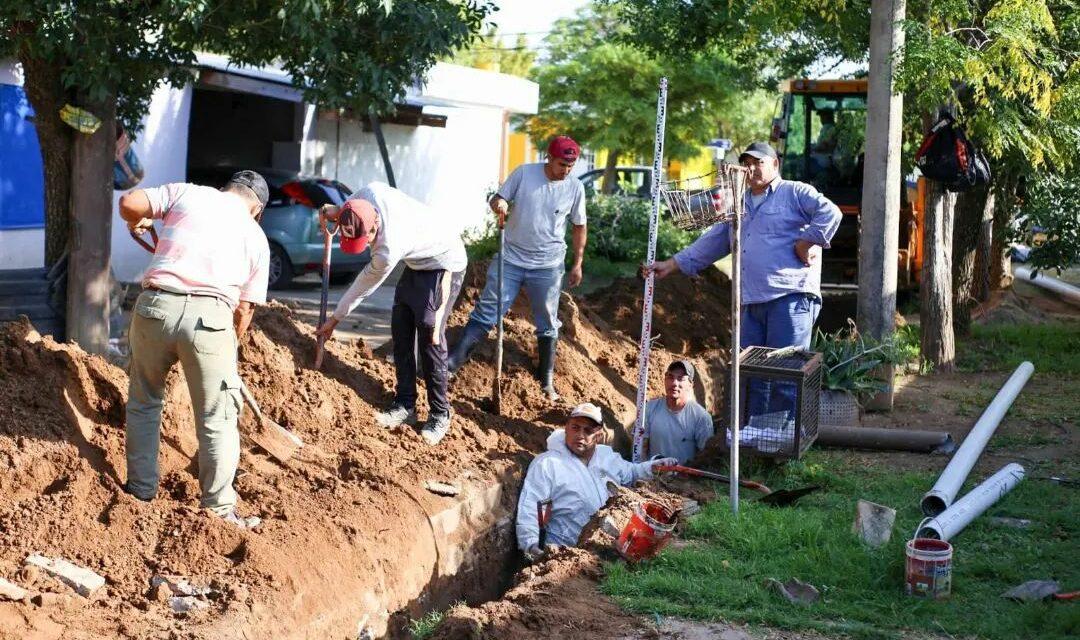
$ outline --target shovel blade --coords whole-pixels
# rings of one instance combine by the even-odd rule
[[[814,492],[822,488],[816,485],[812,485],[795,489],[774,491],[760,498],[760,502],[773,506],[788,506],[794,504],[797,500],[806,495]]]
[[[265,420],[262,426],[253,431],[250,435],[252,441],[273,457],[281,462],[286,462],[294,456],[303,446],[303,441],[295,434],[281,426],[269,420]]]

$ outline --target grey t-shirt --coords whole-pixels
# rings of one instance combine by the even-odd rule
[[[690,400],[684,408],[677,412],[672,412],[667,406],[665,398],[661,397],[648,402],[645,409],[646,436],[649,442],[649,455],[677,458],[680,463],[685,463],[704,447],[709,438],[713,437],[714,431],[712,418],[704,408],[694,400]]]
[[[504,247],[504,259],[511,264],[525,268],[548,268],[564,264],[567,245],[565,240],[567,219],[574,225],[586,225],[584,186],[577,178],[569,177],[560,181],[551,181],[546,176],[543,163],[523,164],[513,171],[497,192],[499,196],[514,204],[507,220]]]

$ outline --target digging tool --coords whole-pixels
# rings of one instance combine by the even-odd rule
[[[325,212],[320,210],[319,215],[320,225],[324,240],[324,252],[322,266],[322,275],[319,322],[318,327],[323,326],[327,319],[328,295],[332,248],[332,239],[338,230],[336,225],[331,229],[331,222]],[[320,335],[317,338],[314,370],[320,370],[323,358],[325,343],[325,337]]]
[[[259,426],[254,432],[248,434],[252,441],[265,450],[273,457],[282,462],[288,461],[303,445],[302,440],[295,434],[266,417],[261,410],[245,384],[241,383],[240,391],[244,399],[254,412]]]
[[[542,549],[545,547],[547,535],[547,528],[552,513],[553,503],[551,499],[537,501],[537,514],[539,530],[539,539],[538,546]]]
[[[504,263],[503,250],[505,221],[501,219],[499,227],[498,256],[497,269],[497,336],[495,362],[496,370],[492,385],[492,400],[496,415],[502,415],[502,396],[501,389],[503,362],[504,323],[503,296],[503,279]]]
[[[716,473],[688,467],[680,465],[657,465],[653,467],[653,472],[673,472],[691,476],[706,478],[729,484],[730,480],[727,476]],[[761,492],[767,495],[771,493],[770,489],[764,485],[750,480],[740,479],[739,486]]]
[[[129,231],[132,238],[149,253],[154,254],[158,243],[158,235],[155,228],[152,225],[148,230],[152,240],[149,243],[134,231]]]
[[[764,485],[753,481],[739,478],[739,486],[761,492],[765,494],[759,501],[772,506],[787,506],[792,504],[800,498],[821,488],[820,486],[814,485],[788,490],[781,490],[773,491]],[[658,465],[653,467],[654,472],[662,472],[669,471],[691,476],[703,477],[730,484],[730,479],[724,475],[679,465]]]

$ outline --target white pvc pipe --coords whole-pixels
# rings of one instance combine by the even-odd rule
[[[930,538],[947,541],[964,529],[970,522],[983,513],[1017,485],[1025,476],[1025,469],[1017,463],[1010,463],[975,488],[938,516],[924,520],[920,525],[916,533],[916,538]]]
[[[1011,405],[1033,373],[1034,368],[1031,362],[1024,362],[1015,371],[982,414],[939,477],[932,489],[922,497],[921,508],[925,516],[937,516],[949,508],[975,463]]]
[[[1080,304],[1080,288],[1067,283],[1053,277],[1042,274],[1041,273],[1033,277],[1033,272],[1029,267],[1019,266],[1015,270],[1015,276],[1036,285],[1051,291],[1059,295],[1067,300],[1076,304]]]

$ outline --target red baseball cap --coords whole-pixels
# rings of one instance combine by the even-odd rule
[[[547,154],[551,158],[560,158],[571,161],[576,161],[580,154],[580,147],[570,136],[561,135],[555,137],[550,141]]]
[[[346,201],[339,210],[338,217],[338,225],[341,232],[340,247],[345,253],[358,254],[364,251],[369,243],[369,232],[378,225],[378,215],[373,205],[366,200],[355,198]]]

